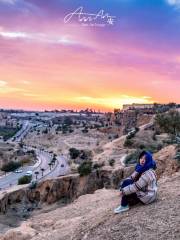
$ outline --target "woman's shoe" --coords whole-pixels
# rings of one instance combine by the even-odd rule
[[[114,213],[117,214],[122,212],[127,211],[129,210],[129,206],[128,205],[126,206],[120,206],[122,205],[118,206],[115,210],[114,208]]]

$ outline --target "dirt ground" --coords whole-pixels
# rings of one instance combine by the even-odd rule
[[[62,134],[60,131],[57,135],[52,131],[51,133],[38,135],[34,132],[28,134],[24,141],[26,145],[32,145],[32,141],[36,147],[40,146],[46,148],[46,150],[53,151],[58,154],[62,153],[67,155],[69,148],[73,147],[79,149],[85,149],[92,150],[101,149],[101,147],[109,141],[108,138],[107,134],[99,132],[98,131],[94,129],[88,131],[90,132],[86,133],[82,133],[81,129],[77,129],[72,133]]]

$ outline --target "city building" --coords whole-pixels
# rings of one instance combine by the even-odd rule
[[[123,105],[123,109],[121,110],[126,110],[141,109],[152,109],[154,106],[154,104],[142,104],[134,103],[132,104],[125,104]]]

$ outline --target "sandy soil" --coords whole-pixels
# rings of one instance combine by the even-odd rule
[[[27,145],[32,145],[33,141],[33,145],[43,147],[50,151],[55,151],[53,152],[60,153],[67,154],[69,149],[69,148],[73,147],[79,149],[84,149],[95,150],[96,152],[96,148],[102,149],[100,148],[109,141],[107,135],[108,134],[101,133],[94,129],[91,130],[87,133],[82,133],[81,129],[77,129],[72,133],[63,134],[61,133],[56,134],[52,131],[51,133],[37,135],[37,133],[33,132],[28,134],[28,135],[24,141]]]

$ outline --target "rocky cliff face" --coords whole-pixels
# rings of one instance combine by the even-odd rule
[[[180,167],[176,160],[174,159],[176,155],[177,146],[175,145],[170,145],[166,147],[165,147],[158,152],[153,155],[155,156],[153,156],[157,163],[157,170],[156,170],[158,177],[162,176],[163,175],[171,175],[179,170]]]
[[[43,203],[51,204],[59,200],[63,200],[69,202],[70,202],[82,195],[92,193],[98,189],[100,189],[104,187],[109,188],[117,188],[120,181],[125,177],[131,174],[133,170],[133,167],[123,168],[119,168],[113,169],[109,167],[105,167],[97,171],[92,172],[89,176],[80,177],[79,174],[69,175],[53,179],[49,179],[45,181],[39,183],[35,189],[29,189],[28,186],[13,191],[13,190],[5,194],[0,196],[0,212],[5,213],[10,208],[16,208],[16,204],[20,203],[24,205],[24,209],[25,207],[31,208],[31,203],[33,207]]]

